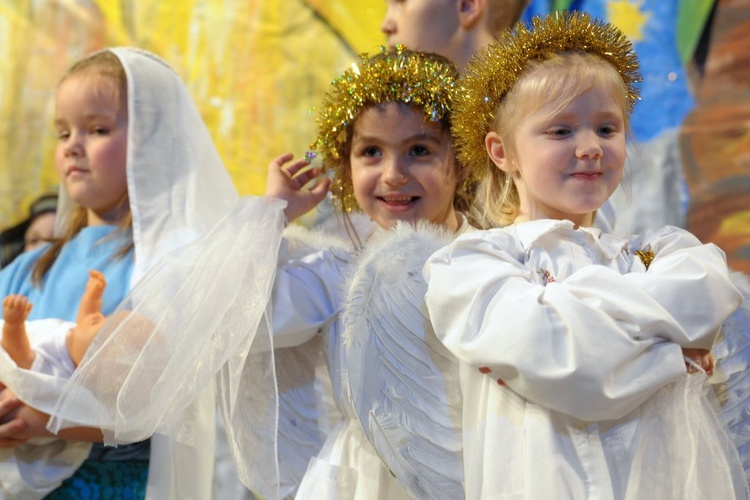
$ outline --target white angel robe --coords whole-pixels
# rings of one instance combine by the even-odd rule
[[[466,498],[605,498],[744,498],[747,493],[736,453],[700,392],[703,375],[687,376],[681,347],[710,349],[723,320],[739,305],[742,296],[730,282],[723,253],[713,245],[703,245],[691,234],[673,227],[630,238],[601,234],[597,229],[575,229],[570,221],[541,220],[465,235],[432,256],[424,268],[428,284],[427,305],[437,337],[461,360],[461,384],[463,392],[463,437]],[[635,251],[653,252],[656,257],[647,269]]]

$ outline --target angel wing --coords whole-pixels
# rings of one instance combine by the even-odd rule
[[[459,383],[459,364],[436,339],[427,314],[424,298],[427,286],[422,276],[422,267],[432,252],[452,241],[449,234],[427,225],[414,228],[408,225],[401,226],[370,239],[351,282],[349,300],[344,315],[346,360],[353,404],[366,435],[383,461],[410,493],[417,498],[464,498],[463,479],[461,413],[462,398]]]
[[[736,444],[748,484],[750,484],[750,279],[742,273],[734,272],[731,279],[741,291],[744,297],[742,305],[723,325],[723,337],[714,347],[712,351],[715,358],[716,369],[714,374],[709,380],[713,387],[721,406],[720,418],[726,425]]]

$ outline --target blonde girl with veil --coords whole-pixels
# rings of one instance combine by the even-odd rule
[[[199,444],[204,437],[213,445],[213,420],[196,421],[194,447],[182,446],[162,436],[117,449],[83,441],[103,441],[102,431],[84,420],[54,438],[43,426],[74,367],[66,349],[66,338],[73,322],[91,270],[99,270],[108,284],[101,297],[102,313],[111,314],[131,289],[162,256],[192,241],[212,227],[238,196],[199,114],[178,75],[166,63],[153,54],[135,48],[112,48],[95,53],[76,63],[60,81],[56,96],[55,127],[58,138],[55,161],[62,183],[56,237],[52,243],[23,255],[0,273],[0,288],[3,294],[24,294],[34,305],[29,315],[29,331],[36,354],[31,370],[19,369],[7,355],[0,356],[0,381],[26,405],[17,414],[29,426],[15,435],[20,440],[44,435],[46,440],[31,439],[6,453],[0,468],[0,480],[7,498],[51,498],[115,496],[122,498],[181,498],[210,496],[212,459]],[[116,364],[99,371],[98,376],[106,380]],[[84,415],[93,409],[83,404],[79,409]]]

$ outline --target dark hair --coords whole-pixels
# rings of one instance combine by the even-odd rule
[[[6,267],[9,264],[24,251],[25,241],[25,235],[34,220],[39,216],[46,213],[52,213],[56,212],[58,198],[57,194],[44,194],[35,199],[30,205],[28,217],[19,223],[0,232],[0,268]]]

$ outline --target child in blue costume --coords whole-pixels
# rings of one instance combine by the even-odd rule
[[[149,268],[165,254],[188,243],[212,227],[237,196],[233,186],[199,114],[179,77],[159,57],[138,49],[119,48],[100,51],[75,64],[61,80],[56,97],[55,125],[59,139],[55,160],[62,185],[58,215],[58,238],[51,244],[21,256],[0,274],[0,290],[3,295],[24,294],[34,305],[28,320],[52,321],[44,335],[43,352],[70,364],[66,347],[68,325],[61,329],[59,322],[73,322],[91,269],[100,271],[108,283],[102,298],[102,313],[110,314]],[[150,441],[114,449],[97,444],[79,468],[75,460],[59,462],[55,468],[43,468],[45,461],[55,458],[54,453],[30,449],[32,442],[14,449],[18,467],[35,470],[29,490],[5,491],[9,496],[38,497],[57,487],[49,498],[112,496],[124,498],[167,498],[209,491],[211,480],[192,470],[211,470],[211,465],[198,453],[189,454],[186,449],[158,436]],[[45,356],[36,356],[30,371],[18,369],[4,355],[0,367],[0,381],[28,405],[17,414],[30,425],[19,437],[51,436],[42,425],[54,411],[55,401],[65,382],[65,377],[44,365]],[[58,434],[68,439],[102,440],[101,432],[82,423],[75,429]],[[190,471],[179,474],[163,453],[178,453]]]

